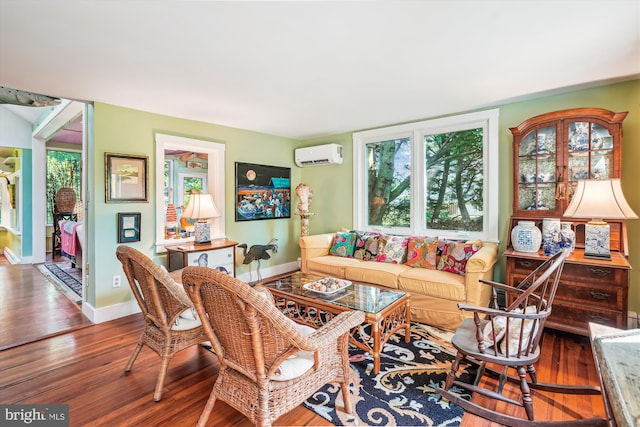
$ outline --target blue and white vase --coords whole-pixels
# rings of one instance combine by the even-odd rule
[[[571,252],[573,252],[575,248],[575,233],[571,226],[574,225],[570,222],[561,222],[560,239],[560,243],[561,249],[570,249]]]
[[[518,252],[536,252],[539,250],[542,239],[540,230],[535,225],[534,221],[518,221],[518,224],[512,229],[511,236],[511,242],[514,250]]]
[[[560,237],[561,223],[559,218],[544,218],[542,226],[542,239],[543,255],[547,256],[551,256],[562,250],[560,243]]]

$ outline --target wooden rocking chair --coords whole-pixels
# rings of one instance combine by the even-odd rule
[[[531,397],[531,389],[570,394],[600,394],[599,387],[538,383],[534,366],[540,358],[540,345],[545,322],[551,313],[552,305],[568,251],[562,251],[545,261],[515,287],[489,281],[481,280],[493,288],[492,308],[460,304],[459,309],[473,312],[473,318],[466,319],[456,331],[452,339],[452,344],[458,350],[444,388],[436,390],[439,394],[473,414],[507,426],[607,426],[606,419],[595,418],[566,421],[534,421],[533,401]],[[449,390],[455,385],[487,397],[524,407],[528,420],[497,412],[466,400]],[[456,375],[462,360],[478,364],[478,371],[474,384],[468,384],[458,380]],[[520,384],[522,402],[501,395],[506,380]],[[499,377],[497,392],[479,386],[481,378],[485,373]],[[507,308],[503,310],[498,309],[497,289],[505,291]],[[491,369],[486,364],[502,366],[502,373]],[[508,368],[514,368],[517,372],[517,378],[507,374]]]

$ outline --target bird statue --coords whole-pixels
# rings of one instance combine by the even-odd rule
[[[267,251],[271,250],[273,253],[277,253],[278,248],[277,243],[277,239],[273,238],[265,245],[252,245],[247,251],[247,244],[241,244],[237,247],[243,248],[243,252],[244,256],[243,264],[249,264],[253,262],[253,261],[257,261],[257,272],[258,280],[262,280],[260,273],[260,260],[267,260],[271,258],[271,256]],[[251,279],[251,269],[250,272],[250,281]]]

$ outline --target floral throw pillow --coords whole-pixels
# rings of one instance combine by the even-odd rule
[[[378,253],[379,243],[380,234],[376,232],[358,231],[357,235],[353,257],[358,259],[367,260],[375,260]]]
[[[436,257],[438,242],[438,236],[435,237],[410,237],[408,242],[407,251],[407,259],[406,264],[414,268],[421,268],[436,269]]]
[[[389,263],[400,264],[406,262],[408,237],[404,236],[382,235],[383,244],[376,257],[376,261]]]
[[[450,241],[445,243],[437,268],[439,270],[455,273],[461,275],[465,275],[466,271],[466,264],[469,258],[481,248],[481,244],[477,242],[460,242]]]
[[[339,232],[335,234],[333,242],[329,252],[332,255],[344,257],[353,257],[353,253],[356,239],[356,233],[352,232]]]

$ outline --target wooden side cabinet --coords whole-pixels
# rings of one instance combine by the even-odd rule
[[[197,245],[189,244],[166,247],[167,253],[167,267],[169,272],[189,266],[205,266],[226,272],[234,277],[236,276],[236,260],[235,255],[237,242],[226,240],[214,240],[210,244],[204,245]]]
[[[612,252],[612,259],[607,261],[584,258],[582,249],[576,249],[566,260],[557,293],[553,304],[552,313],[547,322],[546,327],[586,336],[589,336],[589,322],[597,323],[621,329],[627,329],[629,273],[631,268],[625,256],[616,252]],[[548,257],[535,253],[523,253],[509,249],[503,254],[507,258],[506,283],[515,286]]]

